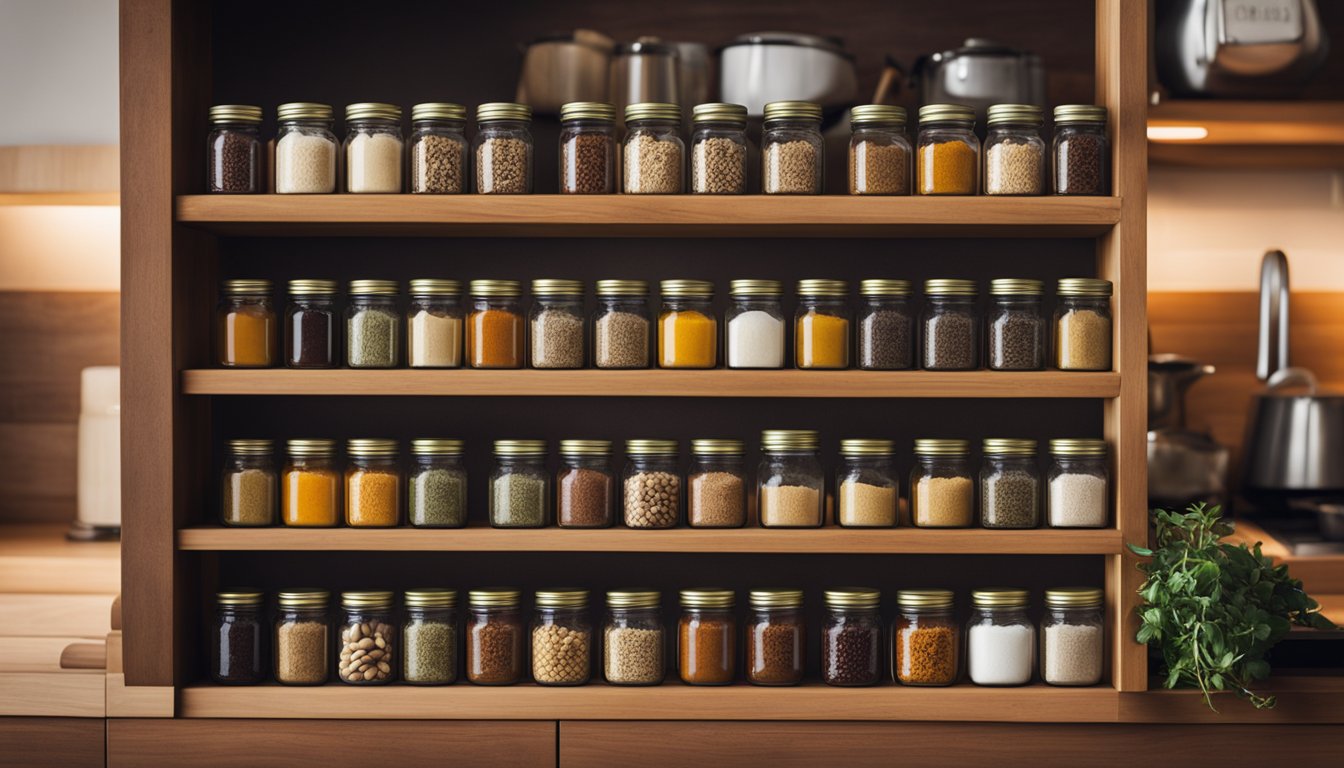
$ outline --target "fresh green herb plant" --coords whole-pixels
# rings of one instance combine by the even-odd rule
[[[1262,554],[1259,542],[1252,548],[1220,542],[1233,528],[1222,520],[1221,508],[1195,504],[1183,513],[1155,509],[1156,547],[1151,550],[1130,545],[1132,551],[1151,560],[1138,566],[1148,575],[1140,590],[1143,604],[1137,609],[1142,622],[1136,640],[1159,648],[1164,660],[1165,688],[1199,687],[1209,708],[1215,710],[1210,693],[1229,690],[1250,701],[1257,708],[1273,708],[1276,698],[1255,693],[1250,686],[1270,675],[1265,653],[1287,634],[1293,624],[1330,630],[1335,625],[1318,613],[1319,605],[1302,590],[1302,581],[1288,577],[1287,565],[1276,566]]]

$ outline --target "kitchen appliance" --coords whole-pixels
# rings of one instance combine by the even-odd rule
[[[546,36],[533,40],[524,46],[523,58],[515,101],[530,105],[536,114],[557,114],[563,104],[575,101],[608,101],[608,70],[614,44],[611,39],[595,31],[580,29],[572,32]]]
[[[624,109],[631,104],[650,102],[678,104],[680,99],[677,48],[673,45],[663,43],[655,38],[645,38],[618,45],[610,65],[609,82],[610,101],[616,106],[618,121],[623,121]]]
[[[919,88],[921,104],[951,103],[974,107],[977,112],[977,123],[984,124],[987,108],[993,104],[1012,103],[1045,106],[1045,74],[1041,58],[1035,54],[982,38],[968,38],[960,48],[924,55],[917,60],[911,72],[911,84]]]
[[[1154,52],[1160,81],[1175,94],[1239,97],[1279,97],[1292,95],[1292,89],[1309,81],[1323,65],[1329,50],[1328,36],[1320,22],[1315,0],[1175,0],[1158,4]]]
[[[81,371],[81,410],[78,427],[77,480],[77,518],[68,535],[74,540],[98,540],[117,537],[121,526],[120,417],[120,368],[115,366],[88,367]]]
[[[720,49],[720,99],[725,102],[745,105],[752,117],[762,117],[765,103],[786,100],[804,100],[820,104],[824,110],[833,110],[850,104],[857,97],[857,78],[853,57],[839,39],[787,32],[759,32],[742,35]]]
[[[690,125],[693,107],[709,101],[710,75],[710,53],[707,45],[693,42],[669,43],[675,49],[677,68],[678,94],[677,103],[681,106],[686,124]]]
[[[1215,373],[1215,367],[1173,354],[1150,355],[1148,369],[1148,428],[1147,441],[1149,498],[1150,506],[1180,509],[1193,502],[1225,504],[1228,498],[1229,450],[1207,434],[1189,429],[1185,420],[1185,396],[1190,386],[1205,376]]]

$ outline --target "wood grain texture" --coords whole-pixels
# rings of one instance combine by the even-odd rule
[[[1253,520],[1238,518],[1235,522],[1235,532],[1227,538],[1234,543],[1245,543],[1253,548],[1257,543],[1262,544],[1262,552],[1273,559],[1276,563],[1288,565],[1292,576],[1303,581],[1304,589],[1314,596],[1332,593],[1344,593],[1344,555],[1297,555],[1267,532]]]
[[[109,672],[105,676],[106,715],[110,718],[172,718],[175,713],[175,689],[170,686],[127,686],[124,672]]]
[[[119,148],[115,145],[24,145],[0,147],[0,193],[116,193],[119,188]]]
[[[103,638],[109,630],[107,618],[111,595],[0,594],[0,632],[0,636]]]
[[[67,671],[53,672],[0,672],[0,716],[73,717],[102,718],[105,713],[105,691],[104,674],[100,671]]]
[[[1217,145],[1344,145],[1344,101],[1263,101],[1175,100],[1154,105],[1149,109],[1148,126],[1201,126],[1208,130],[1208,135],[1198,143]]]
[[[1344,680],[1336,676],[1296,676],[1279,673],[1256,685],[1257,693],[1275,695],[1278,703],[1273,709],[1255,709],[1253,705],[1229,692],[1218,693],[1213,698],[1217,711],[1209,710],[1198,690],[1153,690],[1140,694],[1120,694],[1119,716],[1122,721],[1141,723],[1202,723],[1232,725],[1271,724],[1300,724],[1333,725],[1344,724]]]
[[[0,766],[19,768],[102,768],[105,764],[106,723],[100,719],[17,717],[0,718],[0,740],[6,747],[0,751]]]
[[[0,521],[11,523],[69,522],[75,519],[77,511],[77,428],[74,423],[0,422]]]
[[[96,642],[87,638],[52,636],[22,637],[8,635],[3,638],[4,653],[0,655],[0,672],[59,672],[62,668],[61,662],[66,649],[76,644],[91,644]]]
[[[120,555],[118,542],[71,542],[65,539],[66,523],[52,524],[12,525],[0,526],[0,593],[11,592],[57,594],[110,594],[120,590]]]

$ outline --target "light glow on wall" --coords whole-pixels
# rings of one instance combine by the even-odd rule
[[[1164,125],[1156,126],[1150,124],[1147,128],[1147,140],[1158,142],[1174,142],[1197,141],[1206,139],[1209,134],[1208,129],[1202,126],[1194,125]]]
[[[0,209],[0,291],[119,291],[120,285],[120,206],[90,205],[2,205]]]

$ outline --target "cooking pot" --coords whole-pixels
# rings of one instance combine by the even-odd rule
[[[825,109],[836,109],[851,103],[857,95],[857,79],[853,57],[838,39],[784,32],[759,32],[740,36],[720,49],[720,95],[722,101],[745,105],[751,116],[762,117],[765,103],[784,100],[800,100],[818,103]]]
[[[530,105],[536,114],[557,114],[563,104],[575,101],[608,101],[608,69],[613,47],[612,39],[595,31],[579,29],[571,33],[556,34],[535,39],[524,46],[523,59],[516,94],[516,102]]]
[[[968,38],[960,48],[924,55],[916,61],[911,74],[912,83],[918,86],[921,104],[949,103],[973,107],[977,113],[977,123],[983,124],[989,106],[1002,103],[1028,104],[1040,106],[1045,105],[1045,74],[1041,58],[1035,54],[981,38]]]

